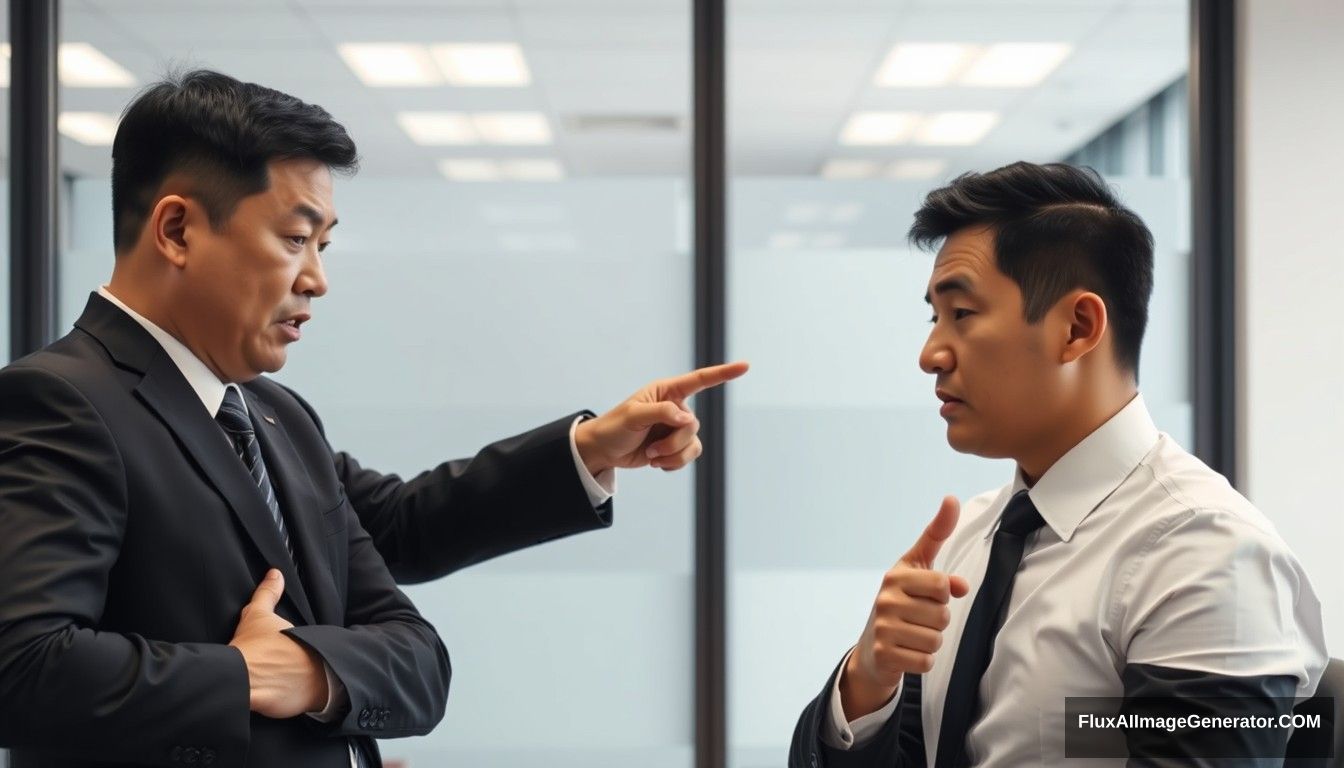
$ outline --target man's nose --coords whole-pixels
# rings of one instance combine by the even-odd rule
[[[936,333],[931,332],[922,349],[919,358],[919,363],[922,370],[929,374],[936,374],[949,372],[955,366],[955,359],[949,348],[938,340]]]
[[[321,297],[327,292],[328,286],[320,256],[317,252],[313,250],[313,254],[308,260],[296,284],[296,292],[312,297]]]

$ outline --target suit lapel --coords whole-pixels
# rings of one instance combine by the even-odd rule
[[[291,541],[304,576],[304,583],[321,623],[344,624],[343,611],[325,552],[325,531],[318,516],[320,512],[311,477],[273,409],[244,387],[248,409],[252,415],[264,458],[289,528]]]
[[[118,364],[144,374],[134,392],[169,428],[205,477],[221,495],[267,563],[281,570],[285,578],[284,599],[289,601],[307,624],[316,623],[302,583],[262,495],[221,429],[204,407],[176,365],[155,339],[132,318],[95,293],[91,297],[76,325],[99,341]]]

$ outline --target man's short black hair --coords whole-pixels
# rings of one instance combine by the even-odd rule
[[[179,172],[187,174],[195,187],[188,193],[203,205],[213,228],[219,229],[228,221],[241,198],[264,191],[268,185],[267,162],[277,159],[312,158],[337,171],[354,171],[358,161],[356,146],[342,125],[336,122],[326,110],[278,91],[203,69],[169,77],[147,88],[125,109],[113,143],[112,189],[114,242],[118,254],[133,246],[155,202],[155,194],[168,176]]]
[[[1121,204],[1095,170],[1057,163],[1042,165],[1020,162],[985,173],[966,173],[927,195],[908,234],[912,243],[929,250],[950,235],[967,227],[988,226],[992,229],[998,269],[1017,283],[1023,294],[1026,321],[1036,323],[1064,294],[1079,287],[1097,293],[1106,305],[1118,363],[1137,376],[1141,344],[1146,327],[1153,277],[1153,239],[1150,230],[1135,213]]]

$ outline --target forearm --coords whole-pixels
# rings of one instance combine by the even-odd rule
[[[421,735],[429,732],[443,717],[451,672],[446,650],[431,627],[422,622],[398,620],[352,627],[316,626],[295,627],[284,632],[311,649],[329,666],[345,688],[349,709],[340,720],[330,723],[331,730],[346,735],[366,735],[380,738]]]
[[[247,671],[240,653],[224,644],[164,643],[139,637],[72,627],[38,633],[22,624],[8,626],[0,637],[0,745],[7,747],[39,747],[46,751],[93,759],[169,765],[173,749],[182,745],[215,750],[217,766],[242,766],[250,739]]]
[[[368,531],[392,574],[401,583],[414,583],[433,579],[467,566],[544,541],[610,525],[609,505],[594,509],[575,468],[569,442],[572,415],[529,432],[487,446],[470,460],[449,461],[408,481],[361,467],[355,460],[342,452],[335,456],[337,472],[362,526]]]

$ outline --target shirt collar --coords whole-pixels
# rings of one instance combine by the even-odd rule
[[[186,346],[174,336],[133,310],[114,295],[104,286],[99,286],[98,293],[132,318],[154,337],[173,361],[212,417],[217,416],[228,388],[238,389],[246,411],[245,398],[241,397],[241,390],[233,383],[225,384]]]
[[[1029,497],[1046,523],[1066,543],[1084,519],[1130,475],[1160,437],[1141,395],[1136,395],[1125,407],[1071,449],[1050,467],[1029,491]],[[1008,497],[1028,488],[1018,468]]]

